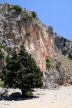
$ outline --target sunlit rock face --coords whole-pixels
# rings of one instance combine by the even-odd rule
[[[0,40],[3,44],[4,46],[4,50],[6,54],[11,54],[13,50],[13,48],[17,48],[16,49],[18,53],[20,49],[20,46],[24,40],[25,42],[25,47],[28,52],[32,54],[32,55],[36,61],[36,63],[40,66],[41,70],[46,71],[46,61],[47,57],[49,57],[53,58],[54,56],[54,39],[53,32],[49,32],[47,27],[36,17],[34,18],[35,17],[30,18],[29,16],[33,14],[26,9],[23,9],[25,10],[19,13],[15,10],[13,8],[13,4],[9,4],[3,3],[0,5]],[[26,14],[28,15],[26,19]]]
[[[20,47],[24,41],[25,43],[25,47],[28,53],[32,54],[32,56],[36,61],[36,62],[40,68],[43,72],[43,78],[44,86],[45,88],[52,87],[56,87],[57,85],[61,85],[68,81],[69,78],[70,80],[70,76],[67,76],[66,71],[64,70],[66,70],[62,63],[61,63],[63,59],[60,59],[60,58],[62,54],[59,49],[61,45],[61,41],[56,38],[54,39],[53,27],[48,27],[47,29],[46,25],[45,25],[31,12],[26,9],[20,12],[15,10],[13,7],[15,5],[11,4],[3,3],[1,4],[0,5],[0,43],[4,44],[3,45],[3,49],[2,49],[5,54],[4,57],[5,58],[0,61],[0,71],[2,68],[3,64],[6,64],[6,58],[8,54],[12,54],[13,49],[17,49],[16,50],[18,54],[20,50]],[[50,67],[46,67],[46,62],[47,58],[49,58],[51,63],[51,65]],[[54,41],[55,39],[55,47],[54,45]],[[58,70],[57,68],[58,65]],[[55,48],[55,51],[54,49]]]
[[[27,38],[25,44],[25,46],[28,52],[30,52],[35,59],[38,65],[39,65],[41,69],[45,71],[46,69],[46,60],[48,56],[52,58],[54,57],[54,46],[53,33],[51,34],[47,32],[47,28],[45,28],[42,24],[38,27],[35,26],[35,24],[33,25],[29,22],[27,22],[26,27],[26,33],[27,31],[31,33],[31,34],[28,38],[26,35]]]

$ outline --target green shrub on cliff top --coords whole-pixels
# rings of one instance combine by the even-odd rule
[[[53,27],[52,26],[48,26],[48,32],[53,33]]]
[[[14,5],[13,7],[17,12],[21,12],[22,11],[22,7],[18,6],[19,5]]]
[[[22,16],[25,21],[29,20],[32,21],[32,15],[30,15],[27,13],[23,13]]]
[[[33,11],[32,10],[32,15],[33,17],[37,17],[37,13]]]

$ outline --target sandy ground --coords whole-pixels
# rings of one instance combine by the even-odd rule
[[[72,86],[68,86],[66,87],[60,87],[59,90],[50,90],[46,89],[46,90],[41,89],[37,89],[35,93],[36,96],[39,96],[39,98],[35,98],[28,100],[13,101],[3,101],[5,100],[0,101],[0,108],[72,108]]]

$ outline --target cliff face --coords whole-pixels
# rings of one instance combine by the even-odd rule
[[[55,43],[54,43],[57,48],[61,51],[63,55],[69,55],[67,56],[71,55],[72,57],[72,41],[67,39],[63,37],[58,35],[57,33],[55,36]]]
[[[26,9],[25,9],[21,12],[16,11],[13,7],[13,4],[2,3],[1,5],[0,3],[0,43],[4,44],[3,45],[3,49],[1,49],[5,52],[5,56],[4,58],[6,58],[7,55],[12,53],[13,49],[15,48],[18,53],[20,49],[20,45],[25,41],[25,47],[28,53],[32,54],[32,56],[36,61],[36,62],[44,73],[44,86],[47,87],[55,87],[57,86],[53,84],[57,84],[61,85],[64,84],[65,80],[66,82],[68,78],[65,69],[62,64],[61,61],[60,56],[55,52],[59,52],[58,51],[53,49],[57,46],[55,45],[54,47],[54,35],[53,30],[52,28],[48,28],[31,12]],[[50,60],[51,66],[47,68],[46,65],[46,61],[48,57]],[[5,59],[4,60],[0,61],[0,67],[2,67],[2,63],[5,63]]]
[[[57,34],[55,34],[54,38],[55,37],[55,42],[54,42],[55,47],[57,47],[57,50],[55,49],[55,53],[57,51],[57,56],[59,56],[60,57],[60,60],[65,68],[66,72],[71,78],[72,79],[72,41],[71,40],[69,40]],[[58,50],[58,51],[57,51]]]
[[[53,37],[54,39],[53,34],[54,33],[50,34],[47,32],[47,27],[46,29],[43,25],[40,25],[40,27],[36,27],[36,26],[29,23],[29,21],[26,25],[26,33],[27,31],[31,33],[31,34],[26,40],[25,46],[28,52],[30,52],[35,59],[37,63],[43,71],[46,71],[46,61],[47,57],[49,57],[53,58],[54,56],[54,42]],[[43,26],[43,28],[41,27]]]
[[[54,57],[54,39],[53,32],[49,33],[48,30],[48,28],[43,24],[42,23],[37,17],[32,17],[32,13],[28,11],[25,9],[20,13],[18,13],[14,8],[13,10],[13,5],[11,4],[2,3],[0,7],[0,41],[4,46],[4,50],[6,54],[11,54],[14,47],[15,48],[17,49],[15,50],[19,51],[20,47],[20,46],[25,39],[25,47],[28,52],[32,54],[32,55],[35,59],[37,63],[43,71],[46,71],[46,60],[48,56],[52,58]]]

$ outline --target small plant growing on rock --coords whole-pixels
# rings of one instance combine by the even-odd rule
[[[29,14],[25,12],[25,14],[24,12],[22,16],[25,21],[27,21],[29,19],[31,22],[32,20],[32,15],[29,15]]]
[[[63,50],[62,53],[64,55],[66,55],[66,50]]]
[[[63,36],[62,38],[61,36],[61,40],[64,40]]]
[[[48,26],[48,31],[49,33],[53,33],[53,27],[52,26]]]
[[[32,10],[32,15],[33,17],[37,17],[37,13],[33,11]]]
[[[72,80],[70,80],[69,83],[70,84],[72,85]]]
[[[60,66],[60,64],[56,64],[56,69],[59,70]]]
[[[0,87],[4,87],[4,82],[2,81],[0,81]]]
[[[4,52],[1,50],[3,46],[2,45],[0,42],[0,59],[1,61],[4,56]]]
[[[68,39],[64,38],[64,42],[68,41],[66,40]]]
[[[66,44],[64,40],[63,46],[64,48]]]
[[[68,56],[72,61],[72,54],[71,52]]]
[[[26,32],[26,36],[30,36],[32,34],[30,32]]]
[[[13,7],[17,12],[21,12],[22,11],[22,7],[18,6],[19,5],[14,5]]]
[[[51,67],[51,62],[49,58],[47,58],[46,61],[46,67],[49,68]]]
[[[61,62],[59,62],[56,64],[56,68],[58,71],[61,65]]]

